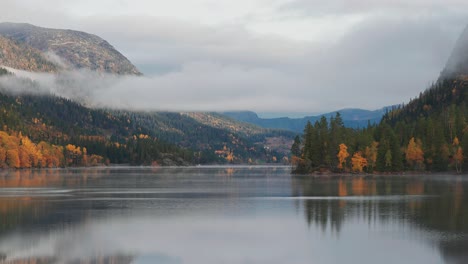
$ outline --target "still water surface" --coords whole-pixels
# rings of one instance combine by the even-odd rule
[[[71,263],[75,264],[100,263],[118,264],[167,263],[343,263],[468,263],[468,194],[468,177],[452,175],[412,176],[353,176],[297,177],[291,176],[289,167],[203,167],[181,168],[110,168],[54,170],[10,171],[0,173],[0,240],[0,263]]]

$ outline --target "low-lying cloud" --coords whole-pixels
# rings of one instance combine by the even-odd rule
[[[91,107],[136,110],[186,111],[216,111],[250,109],[258,110],[275,109],[278,105],[294,103],[288,95],[291,90],[282,88],[289,87],[303,87],[305,82],[271,69],[244,69],[240,67],[222,66],[210,63],[195,63],[184,66],[181,71],[149,77],[131,76],[122,76],[98,73],[85,70],[66,71],[58,74],[38,73],[33,73],[8,69],[16,75],[0,78],[0,85],[10,93],[19,94],[52,94],[77,101]],[[281,92],[271,93],[272,90]]]

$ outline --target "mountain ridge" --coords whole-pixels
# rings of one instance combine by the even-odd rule
[[[374,110],[368,110],[356,108],[348,108],[319,115],[313,116],[307,116],[300,118],[279,117],[275,118],[262,118],[258,116],[258,114],[252,111],[236,111],[222,112],[221,114],[225,115],[236,120],[253,124],[266,128],[277,129],[283,129],[293,131],[298,133],[302,133],[305,125],[309,122],[313,123],[319,120],[323,115],[329,119],[334,116],[339,112],[344,122],[345,126],[353,128],[361,128],[367,126],[369,122],[372,124],[378,123],[384,114],[396,106],[389,106]]]
[[[141,72],[122,54],[113,47],[110,43],[98,36],[84,32],[67,29],[54,29],[37,26],[25,23],[18,23],[2,22],[0,25],[0,35],[22,45],[31,47],[45,54],[50,54],[49,63],[58,57],[61,61],[55,64],[65,64],[61,66],[72,69],[80,69],[85,68],[94,71],[123,75],[141,75]]]

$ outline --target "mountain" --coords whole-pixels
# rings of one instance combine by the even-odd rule
[[[266,128],[283,129],[293,131],[297,133],[302,133],[307,122],[315,123],[316,121],[320,120],[321,116],[325,116],[329,119],[335,116],[338,111],[341,114],[345,127],[358,128],[367,126],[369,122],[372,124],[378,123],[384,114],[394,106],[392,106],[372,111],[360,109],[345,109],[316,116],[307,116],[303,118],[291,118],[287,117],[273,118],[260,118],[256,113],[249,111],[223,112],[222,114],[239,121],[250,123]]]
[[[18,45],[21,45],[27,49],[33,49],[49,56],[49,63],[64,64],[60,66],[65,67],[81,69],[88,69],[94,71],[117,74],[141,75],[137,68],[124,56],[106,41],[98,36],[79,31],[58,29],[50,29],[22,23],[0,23],[0,35],[13,41]],[[17,53],[25,55],[21,50]],[[35,70],[33,68],[28,70]],[[4,46],[0,46],[0,49]]]
[[[137,112],[120,110],[92,109],[81,103],[39,91],[38,84],[26,75],[15,75],[13,69],[54,73],[69,68],[87,68],[94,71],[105,71],[117,74],[139,74],[135,67],[117,51],[99,37],[86,33],[68,30],[46,29],[27,24],[0,23],[0,50],[3,59],[0,64],[12,68],[11,72],[0,67],[0,73],[3,79],[0,83],[0,142],[0,167],[71,166],[86,165],[90,163],[126,163],[136,165],[160,164],[164,165],[237,163],[255,163],[282,162],[287,160],[294,133],[262,128],[255,125],[240,122],[216,113]]]
[[[10,39],[0,36],[0,65],[2,65],[13,68],[27,71],[40,72],[56,72],[59,68],[59,66],[50,61],[42,52],[38,50],[27,45],[17,43]]]

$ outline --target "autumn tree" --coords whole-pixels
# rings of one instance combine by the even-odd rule
[[[339,145],[339,151],[337,155],[338,161],[339,161],[338,164],[337,168],[341,170],[345,169],[343,165],[346,165],[346,160],[349,156],[349,154],[347,150],[347,146],[343,143]]]
[[[65,156],[67,164],[68,165],[74,165],[76,166],[80,164],[80,162],[79,162],[82,155],[82,153],[81,148],[71,144],[69,144],[65,146]]]
[[[2,147],[0,147],[0,168],[4,168],[6,165],[6,149],[5,149]]]
[[[366,158],[362,157],[362,156],[361,152],[356,152],[351,159],[352,163],[352,171],[355,172],[362,172],[364,167],[366,167],[368,163]]]
[[[411,138],[406,149],[406,160],[409,165],[414,169],[419,170],[424,168],[424,153],[422,149],[422,144],[420,140],[413,137],[414,138]]]
[[[6,161],[7,165],[11,168],[20,168],[20,163],[19,154],[17,149],[11,149],[6,151]]]
[[[227,162],[232,163],[234,159],[234,155],[233,151],[229,151],[226,156],[226,161],[229,161]]]
[[[41,162],[43,157],[42,154],[38,148],[36,144],[35,144],[27,137],[22,137],[21,140],[21,146],[20,146],[26,154],[30,164],[33,167],[37,167],[39,166]]]
[[[23,168],[30,168],[31,166],[31,161],[28,153],[23,146],[20,146],[19,150],[18,151],[20,163],[20,167]]]
[[[462,148],[457,137],[455,137],[453,141],[453,146],[454,150],[453,159],[455,164],[455,168],[457,172],[457,173],[461,173],[461,170],[463,162],[464,157]]]

